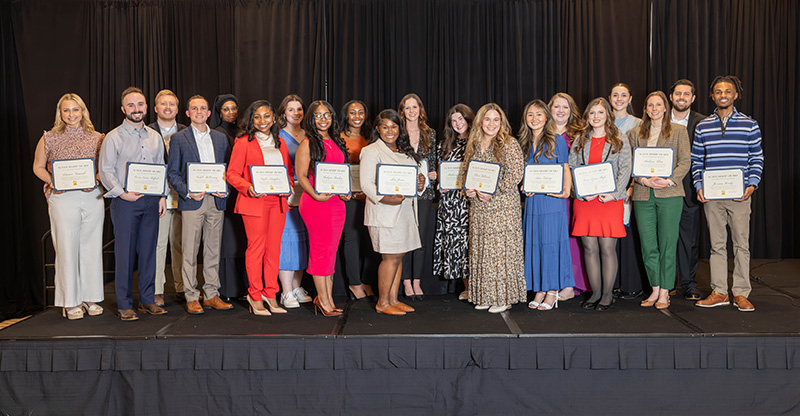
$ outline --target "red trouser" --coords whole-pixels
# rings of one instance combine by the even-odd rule
[[[251,299],[257,302],[261,299],[262,295],[268,298],[275,299],[279,290],[278,279],[281,239],[286,219],[286,213],[281,211],[281,204],[277,201],[264,200],[262,212],[260,217],[247,215],[242,215],[248,241],[245,258],[246,262],[246,269],[249,285],[248,293]]]

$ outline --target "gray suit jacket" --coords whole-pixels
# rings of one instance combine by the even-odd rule
[[[616,153],[611,153],[611,145],[607,141],[604,146],[603,154],[607,158],[603,161],[611,162],[614,169],[617,191],[612,195],[617,200],[623,200],[627,195],[627,188],[630,182],[631,168],[631,148],[625,136],[621,135],[620,139],[622,140],[623,144],[622,148]],[[576,144],[573,144],[569,154],[569,164],[571,168],[587,165],[590,151],[590,146],[588,142],[579,154]]]

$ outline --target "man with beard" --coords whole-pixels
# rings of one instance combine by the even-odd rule
[[[178,195],[171,189],[167,202],[167,212],[159,219],[158,237],[156,257],[155,304],[164,307],[164,286],[166,282],[165,267],[167,248],[168,243],[171,251],[171,267],[176,295],[177,299],[183,299],[183,284],[181,276],[182,253],[181,238],[181,215],[177,208]],[[182,124],[176,122],[179,101],[175,93],[167,89],[158,92],[154,101],[154,110],[157,116],[157,121],[147,126],[161,134],[167,156],[169,153],[171,136],[187,127]]]
[[[125,187],[128,162],[159,164],[164,164],[164,145],[158,132],[144,125],[143,121],[147,108],[145,96],[139,88],[129,87],[121,94],[122,110],[125,117],[121,125],[107,134],[99,153],[99,177],[104,187],[108,190],[104,196],[112,199],[110,210],[115,240],[115,288],[120,318],[124,321],[138,320],[138,316],[133,309],[132,287],[135,258],[138,254],[139,305],[137,310],[154,315],[160,315],[168,312],[154,302],[154,286],[158,227],[159,217],[164,215],[166,208],[165,197],[146,195],[135,192],[126,192]]]
[[[727,281],[728,269],[726,240],[728,236],[726,226],[730,227],[734,251],[734,266],[732,291],[734,305],[741,311],[754,311],[754,307],[748,299],[751,289],[749,278],[750,273],[749,226],[751,207],[750,197],[759,185],[764,163],[760,128],[755,120],[737,111],[734,104],[742,90],[740,80],[734,76],[718,76],[712,81],[710,95],[717,107],[714,113],[697,125],[691,153],[693,178],[698,200],[703,203],[708,225],[711,245],[710,266],[712,292],[707,298],[696,302],[696,306],[708,308],[730,304]],[[742,169],[746,188],[741,198],[730,200],[705,200],[703,192],[703,171],[715,169]]]
[[[701,294],[697,288],[695,277],[698,265],[700,214],[700,207],[695,194],[687,191],[684,198],[679,226],[679,235],[677,253],[677,272],[680,285],[683,289],[685,299],[694,301],[701,300]],[[671,122],[682,125],[688,130],[690,141],[694,140],[695,129],[698,123],[707,116],[691,110],[691,106],[695,99],[695,87],[689,79],[680,79],[672,85],[669,98],[672,104]],[[692,189],[692,175],[685,175],[683,179],[683,186],[686,191]]]

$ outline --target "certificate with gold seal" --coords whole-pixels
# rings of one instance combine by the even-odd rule
[[[439,165],[439,190],[460,190],[464,188],[461,185],[460,178],[463,162],[459,161],[442,161]]]
[[[250,169],[253,189],[256,194],[291,194],[291,186],[288,179],[288,172],[286,166],[282,165],[251,165]]]
[[[674,164],[674,149],[667,147],[636,147],[633,149],[632,170],[632,177],[655,177],[668,178],[672,176]]]
[[[128,162],[127,167],[125,189],[126,192],[135,192],[146,195],[150,195],[165,196],[168,191],[166,180],[167,165],[163,164],[156,164]]]
[[[719,200],[740,199],[744,194],[745,187],[744,180],[744,171],[741,169],[720,169],[718,170],[704,170],[702,173],[702,181],[703,197],[708,200]]]
[[[417,178],[420,173],[418,166],[401,165],[391,164],[377,164],[376,182],[378,195],[384,195],[388,196],[397,195],[402,195],[406,197],[417,197]]]
[[[350,164],[344,163],[337,163],[317,162],[315,166],[314,183],[315,191],[319,194],[327,193],[328,194],[335,194],[339,195],[351,193],[351,185]]]
[[[523,192],[528,193],[562,194],[564,185],[564,168],[563,164],[529,164],[525,166],[523,181]]]
[[[84,190],[97,188],[95,163],[94,158],[82,158],[80,159],[69,159],[55,160],[51,161],[52,186],[54,191],[61,191]]]
[[[572,169],[573,177],[573,182],[575,187],[576,195],[581,198],[604,193],[612,193],[616,192],[616,179],[614,170],[611,162],[605,162],[601,163],[593,164],[582,166],[578,166]]]
[[[225,179],[226,167],[226,163],[187,163],[186,178],[188,192],[193,193],[197,193],[201,192],[212,193],[217,192],[224,193],[228,193],[227,183]]]
[[[484,193],[495,194],[499,180],[501,168],[500,164],[496,163],[471,160],[468,164],[464,182],[464,189],[469,190],[476,190]]]

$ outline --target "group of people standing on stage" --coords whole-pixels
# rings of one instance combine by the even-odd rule
[[[357,100],[346,102],[339,114],[324,100],[307,105],[296,94],[285,97],[276,110],[267,100],[254,101],[240,116],[238,100],[232,95],[219,95],[213,104],[200,95],[192,96],[185,105],[190,127],[175,123],[180,103],[175,93],[164,89],[155,97],[156,122],[145,127],[146,99],[141,90],[131,87],[121,94],[124,122],[105,136],[95,131],[84,103],[76,94],[65,94],[59,101],[53,130],[45,132],[36,149],[34,173],[44,181],[57,257],[55,303],[70,320],[103,313],[102,247],[103,197],[110,198],[115,240],[116,295],[121,320],[138,320],[132,297],[134,262],[138,255],[139,313],[164,314],[165,254],[170,245],[175,289],[192,315],[233,308],[226,298],[245,296],[253,315],[271,315],[310,301],[325,316],[341,315],[331,295],[338,252],[352,298],[374,297],[373,287],[362,280],[363,249],[368,243],[379,256],[376,311],[389,315],[403,315],[415,309],[398,299],[402,280],[405,298],[421,298],[426,253],[433,257],[433,275],[465,283],[459,298],[473,303],[476,309],[499,313],[528,300],[527,290],[534,291],[528,307],[546,312],[581,292],[591,292],[580,306],[602,312],[613,307],[616,296],[639,297],[643,280],[634,269],[640,259],[652,290],[640,306],[667,309],[677,275],[685,297],[701,307],[728,306],[726,224],[735,245],[733,302],[742,312],[755,310],[748,298],[750,197],[759,184],[763,163],[759,125],[733,107],[743,88],[735,76],[719,76],[712,82],[710,96],[717,108],[709,118],[691,110],[696,88],[688,79],[675,82],[668,95],[656,90],[646,96],[641,120],[633,115],[630,87],[614,84],[608,98],[593,98],[581,113],[570,95],[557,92],[548,103],[536,99],[525,105],[516,139],[503,109],[492,102],[475,111],[461,103],[447,111],[442,137],[437,138],[419,95],[407,94],[396,109],[381,110],[371,125],[367,105]],[[439,162],[463,162],[459,182],[463,183],[470,160],[501,165],[495,194],[474,189],[446,190],[438,186]],[[100,186],[82,191],[53,192],[50,162],[78,158],[96,159]],[[317,162],[359,165],[361,191],[343,195],[319,192],[314,187]],[[166,164],[170,198],[125,191],[127,163]],[[378,194],[376,179],[379,164],[428,166],[417,175],[417,197]],[[702,195],[704,170],[743,168],[746,191],[740,199],[707,201]],[[612,164],[616,191],[578,197],[573,189],[571,168],[606,162]],[[671,177],[631,177],[632,149],[639,147],[673,148]],[[228,192],[189,192],[186,177],[188,163],[227,163]],[[560,193],[520,193],[525,164],[563,165],[564,177]],[[704,207],[711,238],[711,294],[702,300],[694,276],[697,270],[700,206]],[[250,167],[262,165],[285,165],[291,193],[261,195],[254,190]],[[300,284],[305,271],[313,278],[317,296],[312,299]],[[198,289],[197,260],[201,239],[204,285]]]

